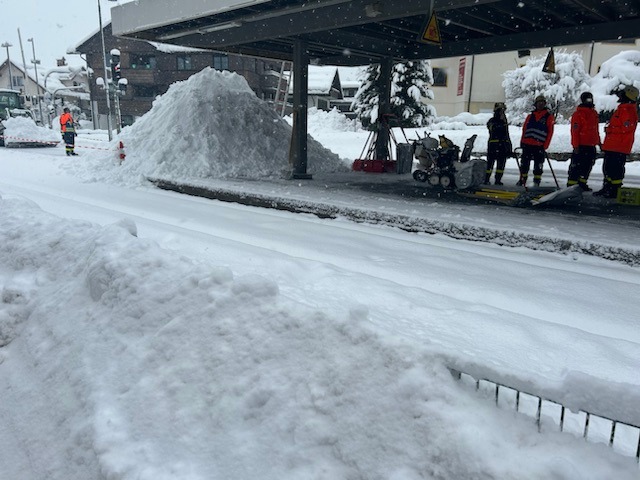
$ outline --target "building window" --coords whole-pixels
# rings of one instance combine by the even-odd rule
[[[213,68],[217,70],[228,70],[229,68],[229,60],[227,55],[225,54],[217,54],[213,56]]]
[[[189,70],[193,70],[192,61],[192,57],[189,55],[179,55],[177,58],[177,70],[182,71]]]
[[[343,97],[350,98],[355,97],[356,91],[357,93],[358,88],[354,88],[350,87],[348,88],[343,88]]]
[[[136,85],[134,88],[134,96],[139,97],[150,98],[154,98],[160,94],[157,86],[151,85]]]
[[[432,70],[434,81],[433,86],[436,87],[446,87],[447,85],[447,74],[446,69],[442,68],[433,68]]]
[[[130,54],[130,68],[135,69],[156,69],[156,56],[151,55]]]
[[[24,86],[24,77],[20,76],[12,76],[12,85],[15,87],[20,87]]]
[[[134,115],[128,115],[125,114],[121,115],[122,126],[132,126],[135,120],[133,116]]]

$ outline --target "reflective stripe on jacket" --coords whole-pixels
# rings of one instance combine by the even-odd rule
[[[595,146],[600,145],[600,137],[598,127],[598,114],[593,107],[579,105],[571,118],[571,143],[573,148],[580,146]]]
[[[553,133],[555,119],[547,109],[544,109],[539,111],[537,110],[528,115],[523,125],[523,131],[521,141],[522,144],[537,146],[542,146],[546,150],[550,144]]]
[[[638,121],[637,107],[635,103],[622,103],[617,107],[605,129],[605,139],[602,146],[603,151],[617,152],[626,154],[630,153],[633,145],[635,132]]]

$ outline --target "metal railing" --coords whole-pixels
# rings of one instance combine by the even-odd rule
[[[581,435],[585,440],[596,441],[598,436],[602,439],[608,440],[608,445],[613,448],[616,446],[616,435],[620,435],[621,428],[625,429],[624,442],[616,452],[627,455],[635,449],[636,462],[640,463],[640,426],[581,410],[573,412],[559,402],[539,395],[508,386],[486,378],[477,378],[472,375],[453,369],[449,369],[454,377],[463,382],[475,386],[476,391],[483,391],[493,396],[495,403],[498,408],[501,403],[512,403],[515,411],[527,415],[532,414],[522,409],[522,402],[525,396],[534,403],[531,410],[535,410],[534,416],[538,430],[541,430],[543,412],[557,424],[560,432],[567,432]],[[574,419],[578,417],[585,417],[580,420],[581,425],[579,431],[567,429],[567,415],[571,415]],[[594,421],[598,423],[598,434],[589,436],[590,428],[593,430]],[[553,406],[557,412],[557,416],[549,415],[548,409]],[[512,397],[504,400],[505,396]],[[606,431],[606,437],[602,437]]]

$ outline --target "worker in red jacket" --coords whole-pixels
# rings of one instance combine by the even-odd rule
[[[605,128],[605,137],[602,147],[604,153],[603,170],[604,180],[602,189],[593,194],[607,198],[616,198],[619,189],[622,185],[625,173],[625,163],[634,143],[635,133],[638,121],[637,103],[639,92],[635,86],[628,86],[618,92],[619,104]]]
[[[63,108],[63,113],[60,117],[60,126],[67,156],[73,156],[78,155],[74,152],[75,144],[75,138],[76,134],[75,129],[75,123],[73,118],[68,107]]]
[[[534,185],[539,186],[541,181],[545,156],[553,135],[555,119],[551,112],[546,108],[547,103],[544,96],[540,95],[535,98],[534,102],[535,110],[528,115],[524,123],[520,145],[522,149],[522,156],[520,164],[520,179],[516,185],[526,186],[531,161],[533,160],[534,164]]]
[[[585,191],[591,191],[587,183],[590,174],[596,159],[596,147],[601,145],[599,130],[598,114],[594,106],[593,95],[589,92],[585,92],[580,95],[581,103],[576,109],[571,118],[571,140],[573,151],[569,168],[567,186],[579,185]]]

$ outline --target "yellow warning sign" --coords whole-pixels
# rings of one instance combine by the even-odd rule
[[[437,19],[436,13],[437,12],[433,11],[429,20],[426,25],[423,29],[422,33],[419,39],[422,42],[435,44],[440,45],[442,44],[442,41]]]

